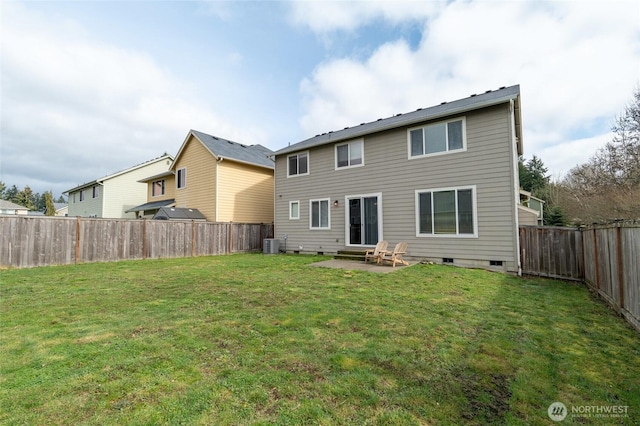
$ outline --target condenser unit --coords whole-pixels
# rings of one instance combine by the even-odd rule
[[[277,239],[264,239],[263,244],[263,254],[278,254],[279,252],[279,240]]]

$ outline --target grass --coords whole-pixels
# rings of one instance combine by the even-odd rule
[[[0,424],[95,425],[154,424],[345,424],[399,425],[426,424],[552,424],[546,412],[551,402],[562,401],[571,410],[573,406],[627,406],[627,418],[577,417],[570,414],[562,424],[640,423],[640,336],[580,285],[544,279],[523,279],[490,272],[433,265],[418,265],[385,274],[308,267],[321,256],[234,255],[230,256],[92,264],[0,271]]]

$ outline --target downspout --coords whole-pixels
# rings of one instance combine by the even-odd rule
[[[519,226],[518,215],[519,185],[518,161],[517,144],[517,139],[515,125],[515,112],[514,101],[513,98],[510,102],[510,111],[509,111],[511,122],[511,133],[512,137],[511,139],[512,161],[514,185],[514,215],[515,233],[516,255],[518,271],[518,276],[522,277],[522,268],[520,256]]]
[[[224,157],[220,156],[216,161],[216,166],[215,181],[216,179],[215,188],[215,221],[218,222],[219,220],[219,178],[218,171],[219,165],[224,159]]]

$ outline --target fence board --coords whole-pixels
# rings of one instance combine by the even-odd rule
[[[553,227],[544,227],[524,226],[520,228],[521,260],[522,269],[524,274],[558,278],[581,280],[583,275],[582,256],[582,245],[580,231],[576,229]]]
[[[20,268],[79,262],[96,262],[151,258],[169,258],[227,254],[233,252],[257,251],[262,249],[263,238],[273,238],[273,224],[214,223],[210,222],[77,218],[30,216],[0,216],[0,266]]]

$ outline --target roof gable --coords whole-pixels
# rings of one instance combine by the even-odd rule
[[[214,158],[218,159],[222,158],[267,168],[274,169],[274,163],[270,156],[274,153],[269,149],[259,144],[253,145],[246,145],[231,141],[194,130],[190,130],[177,155],[173,165],[177,164],[178,160],[192,136],[197,140],[211,153]]]
[[[518,137],[518,152],[522,150],[520,110],[519,100],[520,96],[520,89],[518,85],[498,89],[451,102],[444,102],[438,105],[426,108],[420,108],[415,111],[403,114],[399,114],[385,119],[381,119],[336,131],[321,134],[276,151],[275,156],[308,149],[314,147],[355,138],[378,132],[411,125],[452,115],[459,114],[511,101],[516,101],[515,109],[516,123],[516,133]]]

